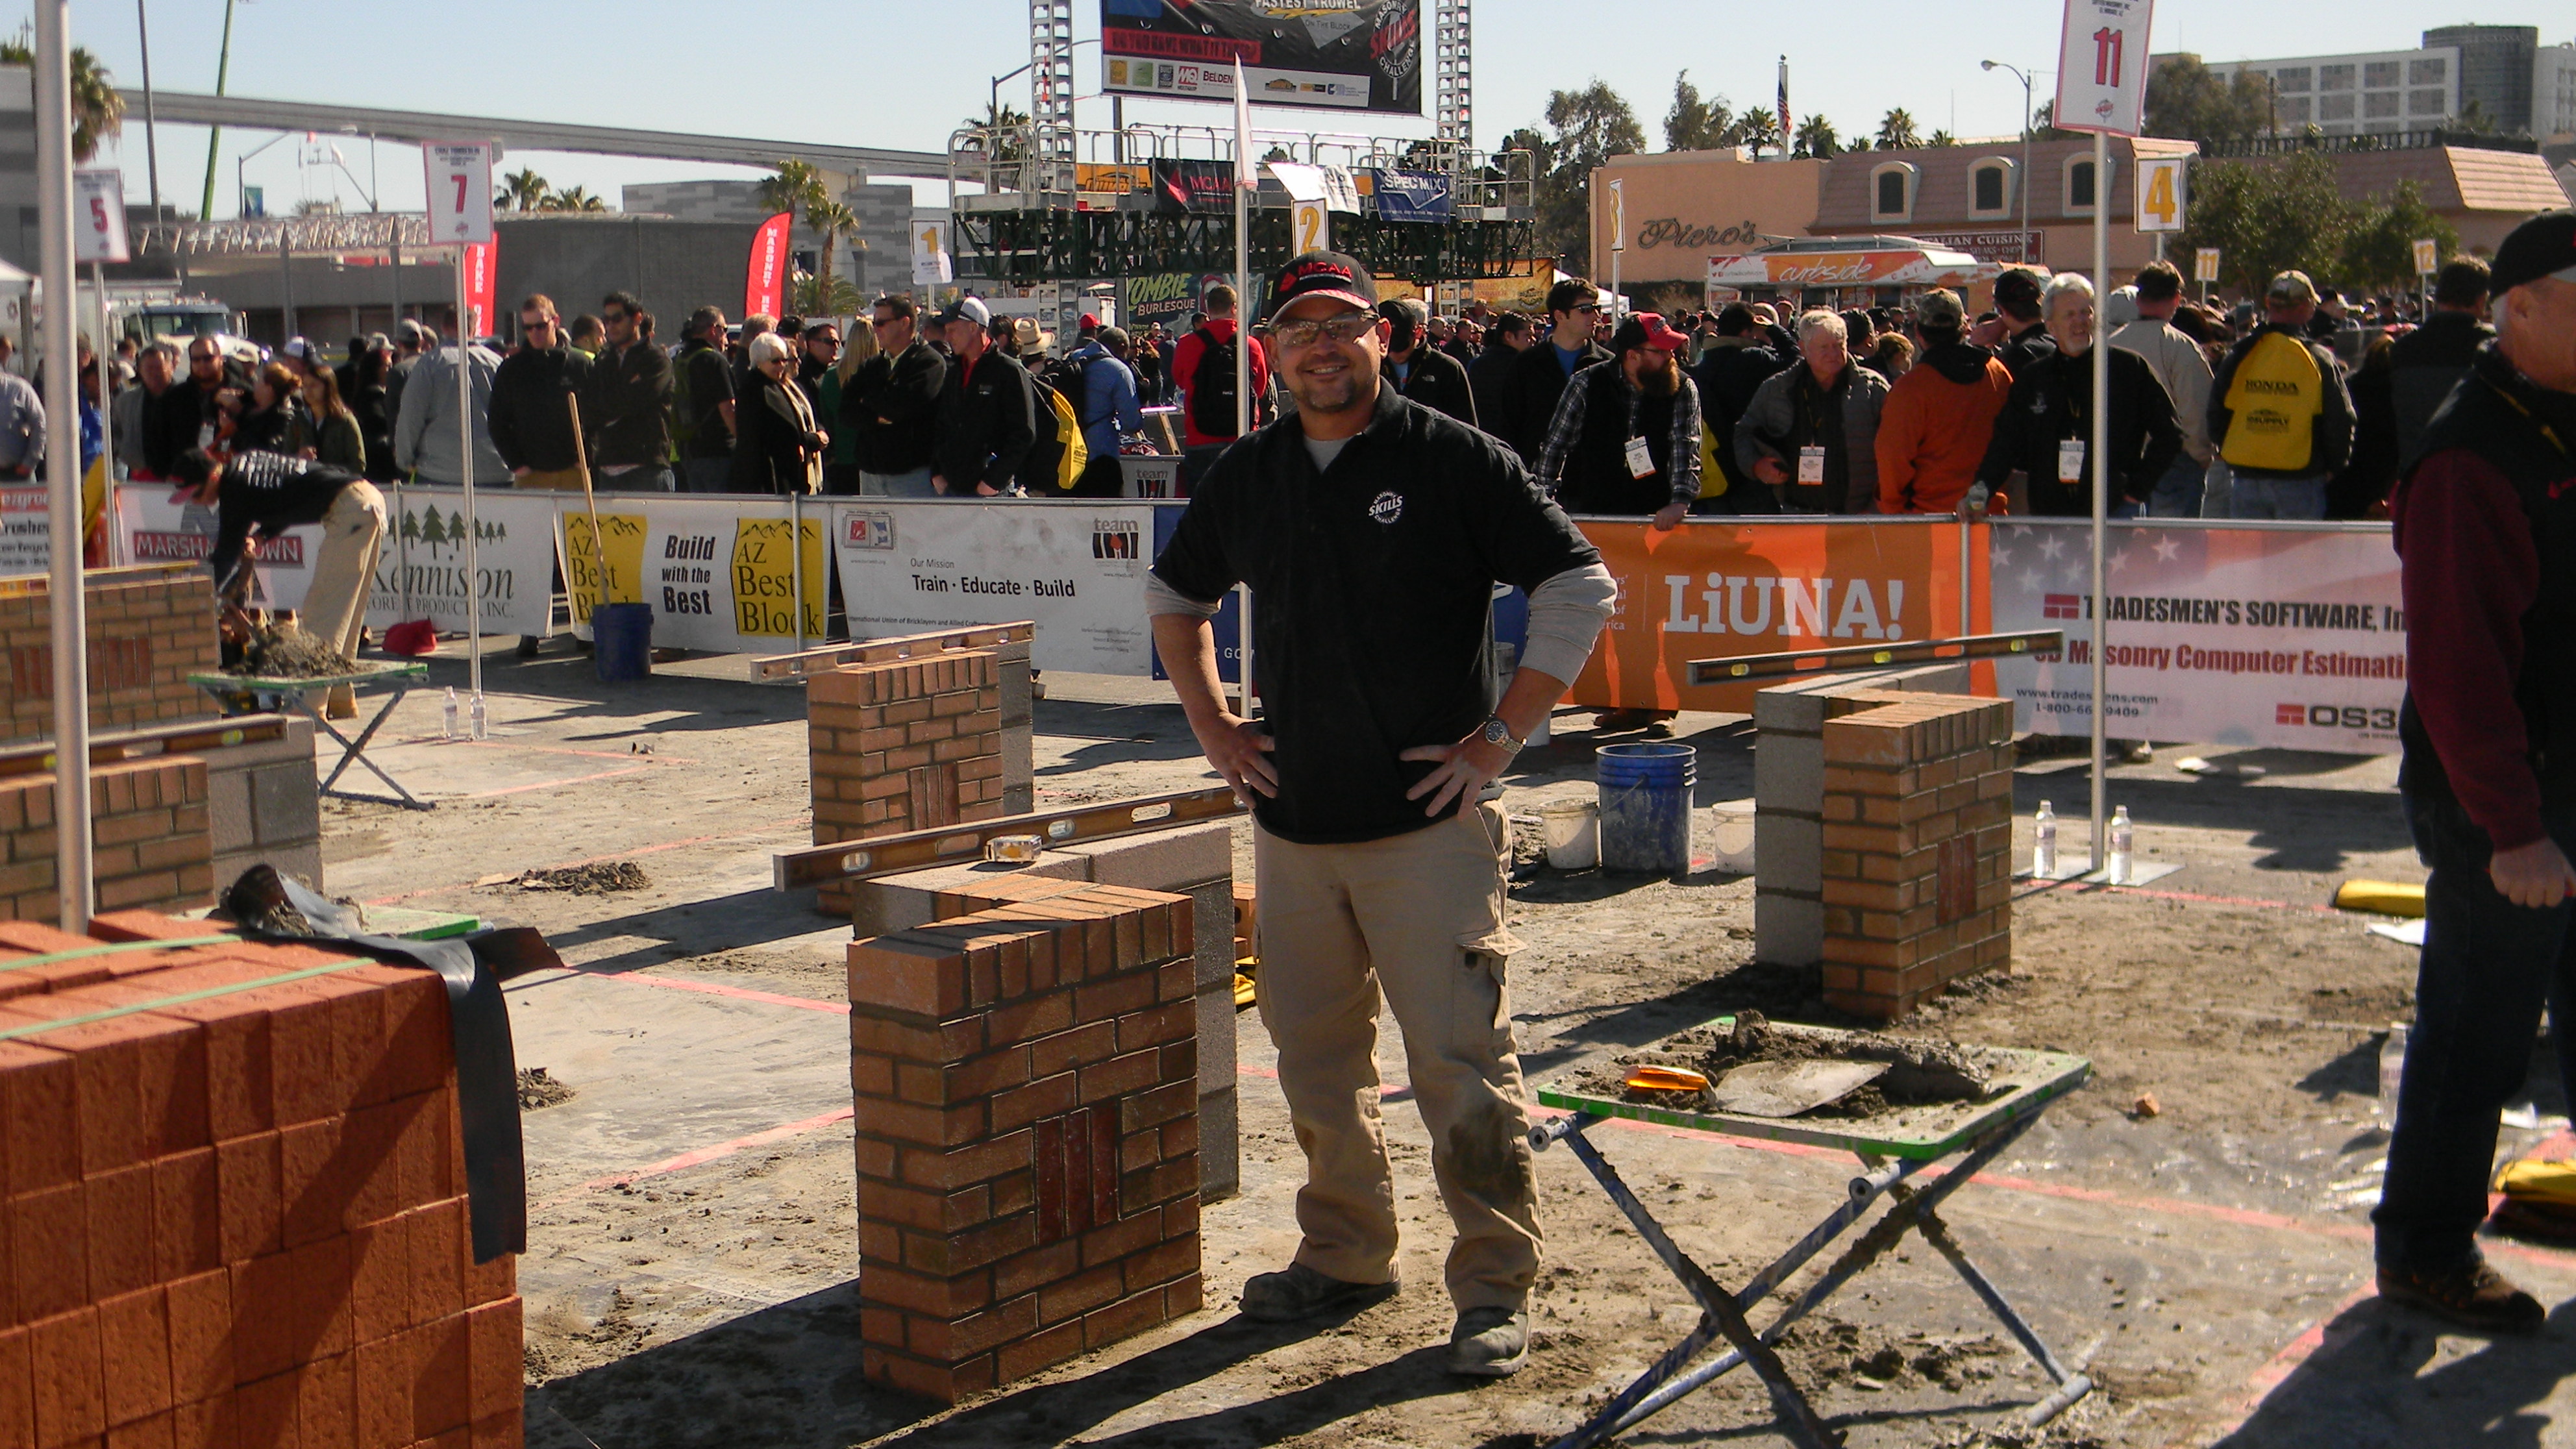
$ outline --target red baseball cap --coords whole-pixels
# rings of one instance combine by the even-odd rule
[[[1687,351],[1688,339],[1669,325],[1661,314],[1653,312],[1636,312],[1623,320],[1614,339],[1614,350],[1623,351],[1635,346],[1646,346],[1669,352]]]

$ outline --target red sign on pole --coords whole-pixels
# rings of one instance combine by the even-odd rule
[[[743,315],[765,314],[775,317],[783,313],[787,252],[792,213],[781,212],[766,220],[755,234],[749,255]]]
[[[460,331],[465,339],[472,340],[492,335],[495,311],[496,267],[497,241],[469,243],[463,249],[464,277],[468,316],[461,320]]]

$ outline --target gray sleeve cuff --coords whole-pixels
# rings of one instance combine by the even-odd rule
[[[1156,574],[1149,572],[1147,576],[1146,595],[1148,616],[1180,616],[1212,621],[1220,612],[1221,602],[1203,602],[1190,598],[1169,586]]]
[[[1577,677],[1616,606],[1617,585],[1604,564],[1596,563],[1559,573],[1542,582],[1530,595],[1527,636],[1517,664],[1570,683]]]

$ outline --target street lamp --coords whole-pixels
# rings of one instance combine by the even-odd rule
[[[1990,72],[1999,68],[2010,72],[2024,84],[2025,102],[2021,174],[2017,187],[2020,193],[2021,205],[2020,249],[2022,263],[2031,263],[2029,235],[2029,196],[2032,130],[2031,126],[2033,83],[2031,74],[2009,64],[1988,59],[1981,61],[1981,69]]]
[[[246,198],[245,175],[244,169],[246,161],[283,139],[290,133],[282,132],[260,146],[236,157],[237,178],[237,216],[241,212]]]

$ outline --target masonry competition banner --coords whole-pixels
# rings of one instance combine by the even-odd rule
[[[2108,528],[2107,733],[2115,738],[2277,747],[2352,753],[2392,753],[2398,749],[2397,718],[2405,687],[2405,632],[2397,561],[2386,526],[2274,528],[2197,523],[2188,525],[2114,524]],[[1995,525],[1991,553],[1997,631],[2060,628],[2069,641],[2061,655],[1997,663],[1998,688],[2016,703],[2016,728],[2040,733],[2089,734],[2091,650],[2089,523]]]
[[[1906,521],[1737,524],[1693,521],[1661,533],[1634,519],[1577,519],[1619,585],[1619,607],[1570,693],[1578,706],[1751,712],[1754,690],[1782,679],[1697,687],[1686,685],[1688,661],[1951,636],[1959,629],[1959,525]],[[1982,608],[1971,616],[1971,629],[1982,632]],[[1971,569],[1984,551],[1971,541]]]
[[[857,639],[888,637],[967,625],[1030,619],[1038,623],[1031,662],[1040,669],[1145,676],[1151,671],[1151,636],[1144,598],[1153,532],[1152,505],[1053,501],[984,506],[963,502],[885,502],[835,503],[832,513],[833,535],[851,636]]]
[[[796,561],[788,546],[790,508],[784,501],[625,495],[600,505],[599,532],[605,538],[607,601],[646,603],[654,609],[653,645],[728,653],[783,653],[797,646]],[[577,628],[586,634],[592,608],[599,602],[601,570],[587,510],[561,498],[562,562]],[[803,508],[804,637],[810,644],[824,637],[828,581],[824,537],[829,518],[824,504]]]
[[[215,509],[198,504],[171,504],[169,484],[128,485],[116,489],[116,525],[122,535],[126,559],[137,564],[203,562],[211,553],[220,522]],[[301,606],[311,575],[311,564],[322,537],[318,525],[291,529],[255,548],[251,605],[282,610]]]
[[[468,626],[466,539],[468,530],[461,488],[384,487],[389,522],[368,600],[367,624],[380,630],[396,623],[429,618],[443,632],[463,632]],[[487,634],[546,634],[551,626],[551,564],[555,555],[555,500],[543,495],[477,489],[474,523],[482,627]]]
[[[47,490],[40,486],[0,487],[0,575],[47,573],[50,569],[50,502]]]

